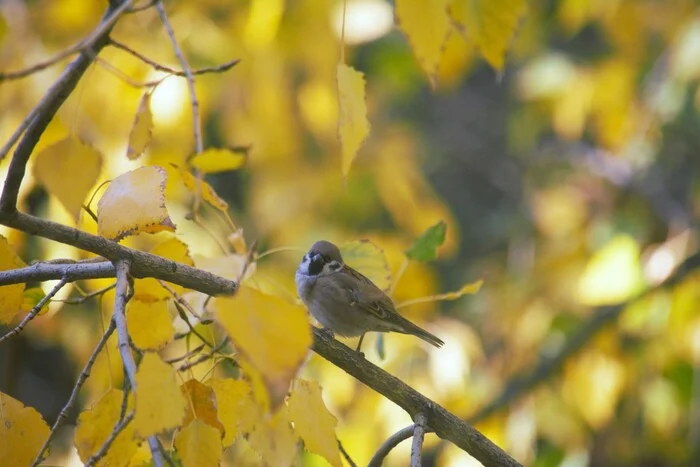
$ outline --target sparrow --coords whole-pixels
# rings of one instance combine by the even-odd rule
[[[339,248],[328,241],[317,241],[304,256],[296,271],[295,278],[298,294],[314,318],[319,321],[324,328],[345,337],[361,336],[356,350],[359,352],[365,332],[396,332],[416,336],[437,347],[441,347],[444,343],[441,339],[414,324],[398,313],[390,297],[386,294],[369,279],[344,263]]]

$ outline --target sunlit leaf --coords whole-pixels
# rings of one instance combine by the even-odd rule
[[[97,181],[102,164],[102,155],[90,146],[75,137],[71,136],[46,148],[36,156],[33,170],[34,175],[50,194],[56,197],[77,222],[85,199]]]
[[[168,214],[165,204],[165,189],[167,177],[165,170],[157,166],[147,166],[126,173],[113,180],[108,186],[98,204],[98,231],[101,236],[117,241],[129,235],[143,232],[154,233],[165,230],[174,231],[175,227]]]
[[[129,330],[129,334],[134,344],[141,349],[152,350],[160,348],[164,346],[172,340],[175,331],[172,323],[173,319],[168,311],[167,302],[163,300],[152,302],[146,302],[132,298],[127,305],[127,325]]]
[[[363,274],[382,290],[387,290],[391,283],[391,272],[387,261],[382,249],[377,246],[369,240],[361,240],[348,243],[344,245],[340,248],[343,259],[346,264]]]
[[[242,380],[228,379],[213,379],[205,383],[214,390],[218,409],[218,419],[226,429],[222,442],[225,447],[233,444],[238,435],[242,435],[250,433],[260,418],[260,408],[253,398],[249,384]]]
[[[367,118],[367,109],[365,101],[365,82],[363,74],[344,64],[340,63],[337,67],[337,74],[339,105],[340,110],[338,131],[342,147],[342,177],[347,177],[352,163],[357,153],[363,144],[369,132],[370,127]]]
[[[580,280],[578,293],[579,299],[582,303],[589,305],[600,305],[616,303],[627,299],[639,290],[641,286],[640,251],[637,242],[632,238],[626,235],[618,235],[596,252],[590,260]]]
[[[433,87],[437,85],[436,78],[440,61],[451,27],[450,19],[447,11],[451,0],[416,1],[412,0],[396,0],[395,4],[397,23],[408,38],[414,53],[421,67],[427,75]]]
[[[218,297],[214,299],[214,306],[218,320],[232,339],[236,346],[262,374],[267,380],[283,380],[289,382],[304,359],[312,342],[310,324],[303,308],[290,304],[279,298],[267,295],[243,285],[234,297]]]
[[[527,4],[525,0],[453,0],[450,6],[450,13],[452,17],[460,26],[462,31],[471,42],[476,45],[487,62],[499,72],[503,69],[505,58],[505,52],[514,35],[517,28],[527,9]]]
[[[124,394],[122,390],[111,389],[95,404],[91,408],[84,411],[79,415],[75,432],[74,440],[80,459],[84,462],[99,451],[102,446],[114,430],[115,426],[119,423]],[[134,438],[134,430],[133,423],[129,423],[116,438],[106,456],[97,464],[105,466],[126,466],[137,449],[137,442]],[[127,409],[129,412],[134,403],[129,402]]]
[[[210,148],[192,157],[189,164],[194,168],[199,170],[205,174],[236,170],[243,166],[247,160],[249,147],[240,147],[238,148]]]
[[[445,240],[447,226],[444,221],[440,221],[425,231],[422,236],[418,238],[410,248],[406,251],[406,255],[408,258],[416,261],[425,262],[431,261],[437,258],[437,249],[443,244]]]
[[[25,284],[15,284],[0,287],[0,324],[9,324],[17,314],[22,309],[24,301],[24,294]],[[0,235],[0,271],[2,271],[24,267],[25,265],[10,246],[6,238]]]
[[[141,156],[151,141],[153,126],[153,118],[150,107],[151,91],[147,91],[142,97],[139,103],[129,138],[129,143],[127,153],[127,157],[131,160],[135,160]]]
[[[165,258],[190,266],[194,266],[194,262],[190,256],[188,245],[177,238],[171,238],[158,244],[150,250],[150,253]],[[151,278],[134,280],[134,298],[146,301],[160,300],[172,297],[171,293],[162,286],[157,279]],[[181,294],[186,290],[181,286],[174,284],[168,283],[168,287],[178,294]]]
[[[136,390],[135,403],[136,413],[133,422],[134,429],[139,436],[146,437],[179,426],[184,418],[187,401],[181,393],[175,372],[171,366],[163,362],[158,355],[146,352],[139,366],[136,376]]]
[[[182,426],[186,426],[195,419],[207,424],[219,430],[223,436],[225,431],[224,427],[217,417],[217,400],[214,389],[194,379],[190,379],[181,386],[181,390],[188,403],[184,420]]]
[[[174,164],[170,164],[178,170],[182,177],[184,184],[191,193],[196,196],[200,195],[202,199],[213,207],[223,212],[227,211],[229,206],[227,202],[220,198],[213,188],[206,181],[197,179],[193,174],[186,170],[181,168]]]
[[[599,429],[607,423],[614,415],[616,405],[622,393],[625,380],[625,368],[623,363],[612,357],[595,350],[589,350],[584,353],[568,364],[564,373],[563,386],[563,393],[566,399],[577,409],[579,413],[590,425],[594,429]]]
[[[174,444],[183,467],[193,467],[218,466],[221,460],[222,454],[222,448],[219,430],[209,425],[198,419],[191,422],[178,432],[175,438]]]
[[[14,465],[19,466],[30,465],[38,453],[49,433],[49,427],[38,412],[31,407],[26,407],[19,401],[1,392],[0,393],[0,465],[6,466]]]
[[[283,408],[276,413],[271,419],[262,420],[256,424],[255,428],[248,437],[248,441],[253,449],[260,455],[267,465],[276,466],[282,466],[291,465],[296,452],[297,437],[294,434],[290,425],[287,410]]]
[[[294,387],[289,399],[288,406],[290,420],[294,423],[294,431],[303,441],[306,449],[322,456],[333,466],[341,466],[340,452],[338,446],[335,430],[337,425],[337,419],[329,412],[324,403],[321,393],[321,388],[318,383],[299,379],[295,382]]]

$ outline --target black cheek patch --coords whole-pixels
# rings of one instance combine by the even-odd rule
[[[317,255],[310,259],[308,269],[308,273],[313,276],[320,274],[323,268],[324,261],[321,256]]]

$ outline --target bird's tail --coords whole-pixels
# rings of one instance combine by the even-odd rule
[[[425,341],[438,348],[442,347],[445,343],[441,339],[427,331],[416,325],[407,319],[399,315],[400,317],[400,324],[402,329],[396,332],[414,335]]]

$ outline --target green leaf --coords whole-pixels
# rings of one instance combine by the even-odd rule
[[[406,255],[409,259],[421,262],[427,262],[436,259],[438,248],[444,243],[447,227],[445,221],[441,221],[426,230],[421,237],[418,238],[410,248],[406,251]]]

